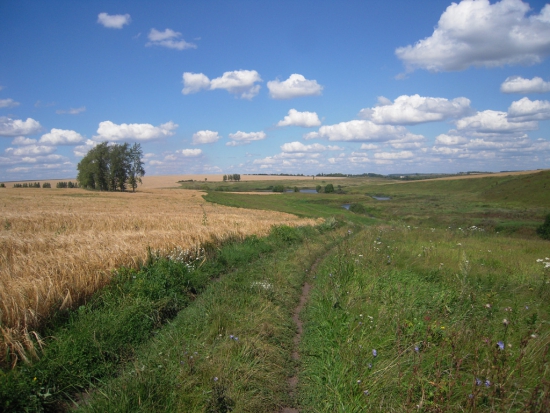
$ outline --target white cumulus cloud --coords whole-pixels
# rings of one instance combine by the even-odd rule
[[[24,146],[17,148],[8,148],[4,151],[7,153],[16,156],[41,155],[48,154],[55,151],[55,147],[50,146],[36,145],[32,144],[30,145]]]
[[[287,116],[276,124],[280,127],[288,126],[292,126],[307,127],[305,128],[320,126],[321,122],[318,117],[317,113],[308,111],[300,112],[295,109],[290,109]]]
[[[225,72],[222,76],[211,80],[202,73],[183,72],[183,81],[184,87],[181,92],[185,95],[198,92],[204,89],[212,90],[219,89],[224,89],[233,94],[239,95],[244,99],[251,99],[258,94],[261,86],[255,83],[263,81],[258,72],[254,70],[239,70],[237,71]]]
[[[196,157],[201,155],[202,154],[202,150],[200,149],[182,149],[175,152],[178,153],[185,157]]]
[[[456,122],[457,129],[474,135],[493,134],[509,134],[522,133],[529,130],[535,130],[539,127],[537,121],[521,122],[516,122],[512,120],[509,120],[506,112],[486,110],[469,117],[462,118]]]
[[[187,42],[179,37],[183,35],[180,33],[168,28],[162,32],[152,28],[148,36],[149,41],[145,46],[160,46],[179,50],[183,50],[193,48],[198,48],[195,44]]]
[[[72,130],[65,130],[53,128],[49,133],[45,134],[40,138],[39,143],[50,145],[74,145],[79,143],[85,139],[78,133]]]
[[[321,152],[327,150],[325,146],[317,143],[309,145],[305,145],[300,142],[296,141],[294,142],[286,143],[281,146],[281,150],[286,153],[294,153],[315,152]]]
[[[393,103],[389,104],[383,100],[384,104],[371,108],[362,109],[359,113],[360,117],[371,120],[378,124],[390,124],[409,125],[427,122],[440,121],[450,118],[457,118],[465,115],[470,112],[470,100],[464,97],[460,97],[450,100],[444,98],[430,97],[422,97],[417,94],[411,96],[403,95],[398,97]]]
[[[25,121],[16,119],[14,120],[10,118],[4,117],[0,117],[0,136],[8,136],[27,135],[34,134],[40,132],[41,126],[39,122],[31,118],[27,118]]]
[[[496,66],[538,63],[550,54],[550,5],[545,5],[539,14],[527,15],[530,9],[529,5],[519,0],[503,0],[491,4],[489,0],[475,0],[451,4],[441,16],[433,34],[413,45],[397,48],[395,53],[405,64],[408,70],[419,68],[435,71],[450,71],[463,70],[471,66],[478,66],[492,67]]]
[[[262,80],[258,72],[254,70],[237,70],[239,71],[224,72],[222,76],[211,80],[210,85],[210,90],[221,89],[226,89],[229,93],[241,95],[241,98],[250,99],[258,94],[260,87],[256,82],[261,82]]]
[[[37,142],[37,140],[35,139],[27,138],[23,136],[19,136],[19,137],[14,138],[12,142],[12,145],[19,145],[17,146],[36,144]]]
[[[192,143],[196,145],[199,144],[205,144],[217,142],[221,137],[216,131],[204,130],[203,130],[196,132],[192,137]]]
[[[309,80],[300,74],[292,74],[287,80],[283,81],[277,80],[269,81],[267,84],[271,98],[276,99],[288,99],[305,96],[311,96],[320,95],[323,89],[323,86],[318,84],[316,80]]]
[[[541,93],[550,92],[550,82],[545,81],[540,77],[535,77],[532,79],[526,79],[520,76],[511,76],[506,79],[501,85],[500,90],[504,93],[519,93],[523,94],[534,93]]]
[[[156,127],[150,124],[116,124],[110,121],[105,121],[100,123],[97,131],[97,135],[92,138],[97,141],[105,140],[110,141],[118,141],[131,140],[146,141],[153,140],[168,136],[172,136],[178,125],[171,121],[168,122]]]
[[[104,12],[99,14],[97,22],[107,28],[122,29],[124,25],[130,24],[131,18],[129,14],[119,15],[110,15]]]
[[[457,135],[440,134],[436,138],[435,143],[438,145],[452,146],[455,145],[464,144],[468,142],[468,139],[464,137]]]
[[[353,121],[343,122],[332,125],[326,125],[321,127],[318,132],[313,132],[306,135],[306,138],[326,138],[330,141],[370,142],[383,141],[387,141],[393,139],[401,139],[407,136],[408,132],[404,127],[400,126],[384,125],[380,125],[368,120],[351,120]]]
[[[256,132],[245,132],[239,131],[233,134],[229,133],[229,137],[232,141],[225,144],[228,146],[236,146],[248,144],[254,141],[262,140],[266,138],[266,134],[262,131]]]
[[[203,89],[210,89],[210,80],[207,76],[202,73],[183,72],[183,79],[184,87],[181,92],[185,95],[189,94],[196,93]]]
[[[9,98],[7,99],[0,99],[0,108],[9,108],[18,106],[20,103],[13,100],[14,99]]]
[[[539,100],[531,101],[529,98],[525,97],[517,101],[513,102],[508,109],[508,114],[507,118],[512,121],[516,122],[537,121],[550,119],[550,102]]]
[[[374,156],[375,159],[388,160],[392,160],[409,159],[414,157],[414,154],[410,151],[402,151],[400,152],[383,152],[375,153]]]

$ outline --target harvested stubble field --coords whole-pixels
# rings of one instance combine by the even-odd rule
[[[267,211],[250,210],[207,204],[199,191],[165,190],[155,189],[134,193],[101,193],[75,189],[15,189],[7,188],[0,191],[0,208],[2,220],[0,228],[0,360],[6,360],[7,351],[17,358],[24,359],[34,352],[41,339],[36,331],[58,310],[78,305],[109,281],[111,270],[123,265],[136,266],[147,258],[147,249],[167,251],[177,249],[194,251],[206,244],[217,245],[227,239],[241,239],[250,234],[266,235],[273,225],[284,224],[292,226],[313,224],[315,220],[298,218],[289,214]]]

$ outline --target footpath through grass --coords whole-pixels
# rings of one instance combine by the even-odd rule
[[[535,412],[550,411],[550,255],[547,241],[534,239],[518,240],[477,230],[469,231],[386,225],[368,228],[351,241],[344,241],[319,268],[305,315],[304,334],[301,349],[303,367],[298,388],[302,412],[363,412],[367,411],[478,412]]]

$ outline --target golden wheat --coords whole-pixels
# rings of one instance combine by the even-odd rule
[[[79,189],[54,189],[9,188],[0,190],[0,327],[1,333],[0,362],[5,361],[8,350],[16,358],[25,360],[36,355],[36,345],[43,345],[36,331],[55,311],[78,305],[109,281],[109,271],[122,265],[134,266],[146,258],[147,249],[196,248],[208,242],[219,243],[228,238],[243,238],[249,234],[266,235],[273,224],[302,225],[314,224],[313,220],[301,219],[289,214],[225,207],[205,203],[199,191],[167,190],[152,190],[135,193],[104,193],[90,192]]]

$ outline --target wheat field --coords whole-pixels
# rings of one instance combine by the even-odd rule
[[[241,238],[253,234],[261,236],[267,234],[273,225],[284,224],[293,226],[315,224],[313,220],[301,219],[289,214],[226,207],[205,203],[199,191],[171,189],[149,189],[134,193],[115,193],[93,192],[77,189],[2,188],[0,192],[1,221],[0,226],[0,360],[5,360],[9,351],[12,365],[18,359],[27,360],[35,355],[41,339],[36,331],[58,310],[76,306],[108,282],[111,270],[123,265],[134,266],[146,259],[148,246],[153,250],[195,249],[206,243],[218,244],[229,238]]]

